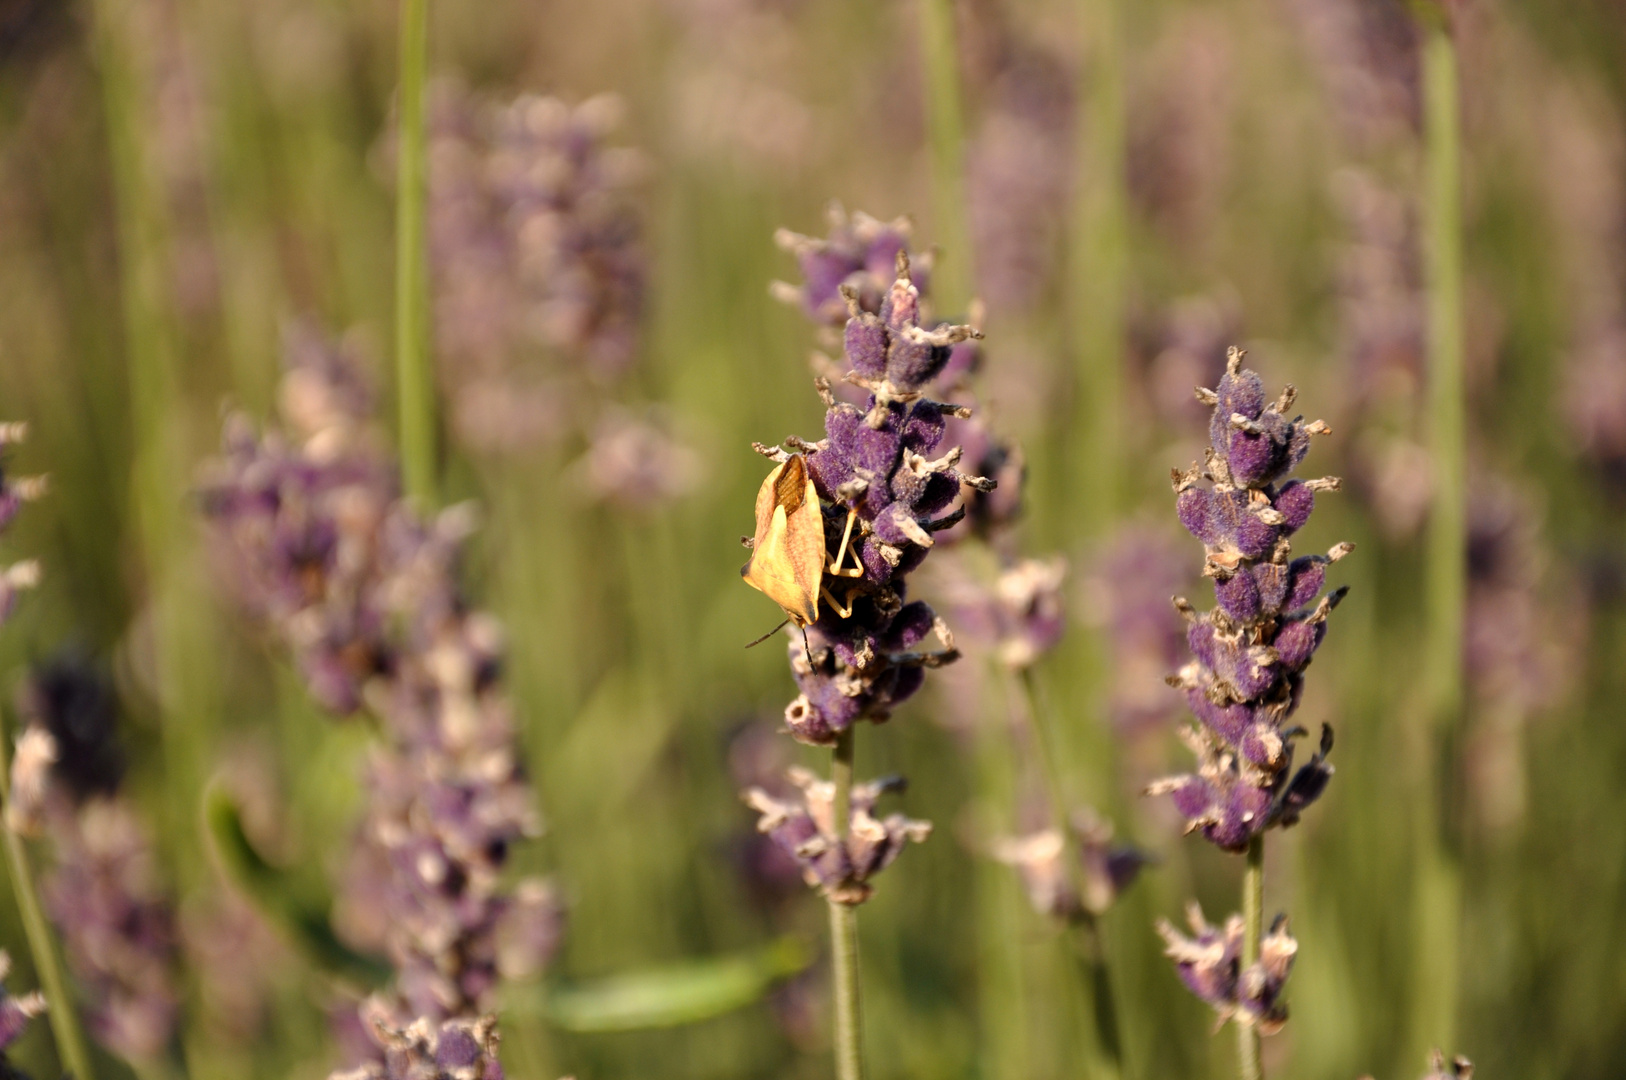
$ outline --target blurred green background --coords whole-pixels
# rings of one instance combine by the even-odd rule
[[[742,650],[778,616],[736,578],[762,464],[748,444],[817,434],[822,410],[808,382],[812,327],[767,291],[796,268],[772,243],[777,226],[821,235],[825,202],[915,219],[917,246],[967,236],[941,263],[988,299],[987,364],[977,387],[992,426],[1021,442],[1029,467],[1022,549],[1068,557],[1071,633],[1036,674],[1066,787],[1160,860],[1105,921],[1133,1078],[1228,1076],[1232,1049],[1162,959],[1152,924],[1195,894],[1213,916],[1235,908],[1237,866],[1137,792],[1152,777],[1184,767],[1171,690],[1117,685],[1107,556],[1129,526],[1173,543],[1186,592],[1206,606],[1199,549],[1174,523],[1166,471],[1196,458],[1206,437],[1188,387],[1217,378],[1227,342],[1334,428],[1305,468],[1347,477],[1303,538],[1302,551],[1356,542],[1330,579],[1353,587],[1309,679],[1301,720],[1338,728],[1335,783],[1303,825],[1271,841],[1266,911],[1290,910],[1301,946],[1287,1031],[1265,1043],[1269,1074],[1310,1079],[1415,1076],[1430,1043],[1448,1038],[1490,1077],[1614,1077],[1626,1055],[1626,726],[1626,544],[1626,14],[1607,0],[1462,4],[1471,536],[1466,709],[1443,784],[1421,783],[1423,516],[1429,495],[1416,309],[1420,140],[1405,50],[1354,30],[1373,10],[1357,0],[964,1],[956,9],[966,125],[966,226],[932,184],[917,7],[892,0],[489,0],[432,4],[431,68],[496,101],[534,90],[575,101],[613,90],[627,105],[617,144],[639,148],[650,295],[635,366],[606,396],[634,405],[656,401],[698,458],[698,482],[682,499],[631,509],[591,500],[574,478],[584,436],[504,459],[446,445],[445,496],[485,507],[468,589],[507,624],[510,683],[549,833],[514,861],[555,876],[572,912],[556,974],[577,979],[761,946],[788,932],[822,944],[823,906],[813,895],[764,905],[737,871],[754,816],[739,803],[729,749],[745,724],[771,731],[793,689],[778,646]],[[6,559],[40,558],[45,577],[0,638],[0,673],[9,682],[66,641],[107,659],[119,681],[137,796],[151,819],[187,930],[241,909],[196,825],[204,782],[223,773],[260,794],[256,839],[285,863],[332,869],[344,855],[366,732],[323,720],[209,574],[192,495],[198,467],[217,447],[222,402],[270,415],[283,321],[296,315],[360,337],[388,398],[393,268],[390,126],[398,13],[385,0],[5,0],[0,3],[0,418],[31,424],[8,468],[51,475],[51,489],[4,537]],[[1079,1075],[1079,1017],[1056,928],[1028,910],[1013,876],[981,889],[967,822],[1010,819],[1013,793],[987,781],[968,731],[1008,708],[994,679],[972,700],[937,676],[892,722],[860,739],[859,774],[906,773],[906,810],[939,828],[886,875],[860,918],[871,1065],[876,1077],[1058,1077]],[[571,1034],[508,1016],[505,1038],[545,1046],[554,1070],[584,1077],[810,1077],[828,1074],[825,986],[819,966],[771,999],[695,1026],[620,1034]],[[323,979],[260,928],[223,967],[189,951],[185,1068],[206,1077],[322,1077],[333,1064]],[[1417,1030],[1430,1005],[1413,891],[1435,787],[1444,792],[1445,846],[1462,870],[1456,1031]],[[1128,733],[1109,718],[1124,693],[1157,700],[1166,718]],[[0,904],[0,940],[18,963],[13,989],[35,986],[14,909]],[[37,1024],[15,1057],[32,1072],[54,1076],[49,1031]],[[1105,234],[1091,199],[1105,169],[1125,179]],[[1116,269],[1104,302],[1086,256],[1105,235]],[[245,1021],[214,1015],[231,989],[255,995]]]

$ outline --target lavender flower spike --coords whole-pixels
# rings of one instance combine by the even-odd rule
[[[786,772],[789,780],[803,792],[799,800],[778,800],[759,787],[745,793],[745,802],[762,815],[757,828],[801,865],[805,881],[839,903],[861,904],[874,891],[868,880],[892,862],[908,841],[923,842],[931,832],[931,823],[894,814],[878,820],[873,813],[878,798],[886,792],[903,790],[902,778],[886,778],[854,787],[851,796],[851,825],[844,845],[833,821],[834,784],[795,766]]]
[[[1294,773],[1294,739],[1306,733],[1302,727],[1286,725],[1302,697],[1302,674],[1325,636],[1326,620],[1344,594],[1343,588],[1322,597],[1327,567],[1350,553],[1352,545],[1338,544],[1325,554],[1292,558],[1290,537],[1308,521],[1317,493],[1338,489],[1337,478],[1303,481],[1287,477],[1307,453],[1311,436],[1327,430],[1325,424],[1285,415],[1296,394],[1290,385],[1274,403],[1267,403],[1259,375],[1241,367],[1243,353],[1233,347],[1227,356],[1227,371],[1215,390],[1198,389],[1198,398],[1214,407],[1205,465],[1174,473],[1178,513],[1186,529],[1205,544],[1205,576],[1213,578],[1217,607],[1201,615],[1182,597],[1173,602],[1188,623],[1187,642],[1194,658],[1167,681],[1182,692],[1199,724],[1182,735],[1198,759],[1198,771],[1155,781],[1148,794],[1171,794],[1189,826],[1223,849],[1240,852],[1267,827],[1294,825],[1303,809],[1320,796],[1334,770],[1325,760],[1332,747],[1332,729],[1323,727],[1318,753]]]
[[[504,1073],[495,1053],[499,1039],[494,1016],[485,1016],[475,1019],[455,1019],[437,1023],[421,1017],[406,1024],[398,1023],[385,1002],[375,996],[362,1005],[361,1014],[369,1035],[383,1057],[352,1070],[333,1072],[328,1080],[504,1080]]]
[[[1297,942],[1287,933],[1285,916],[1279,916],[1261,941],[1260,960],[1243,968],[1241,961],[1244,925],[1242,915],[1231,915],[1222,928],[1207,924],[1200,907],[1192,901],[1186,914],[1195,937],[1186,937],[1165,920],[1158,920],[1157,929],[1168,945],[1165,954],[1174,960],[1182,981],[1191,992],[1216,1010],[1219,1026],[1232,1019],[1242,1025],[1256,1026],[1262,1035],[1278,1032],[1287,1019],[1287,1007],[1280,997],[1297,952]]]
[[[20,1077],[6,1060],[5,1052],[23,1033],[31,1020],[42,1014],[46,1008],[46,1002],[43,996],[37,991],[21,996],[14,996],[7,991],[3,984],[10,971],[11,962],[9,954],[0,949],[0,1078]]]

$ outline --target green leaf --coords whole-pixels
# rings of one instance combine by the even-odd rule
[[[238,807],[227,792],[215,784],[205,790],[203,805],[204,829],[225,872],[264,916],[284,931],[295,947],[315,966],[336,977],[370,989],[384,985],[392,974],[387,964],[349,949],[335,936],[329,920],[330,898],[312,885],[267,862],[254,848],[244,829]]]
[[[695,961],[568,984],[511,988],[504,996],[503,1011],[519,1016],[539,1016],[565,1030],[580,1032],[613,1032],[678,1026],[712,1019],[760,1000],[775,984],[806,969],[813,959],[808,948],[795,938],[782,938],[764,948],[747,953]]]

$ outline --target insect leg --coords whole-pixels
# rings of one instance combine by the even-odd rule
[[[851,593],[846,606],[837,600],[828,587],[821,585],[820,589],[821,595],[831,606],[839,618],[851,618],[852,612]]]
[[[852,530],[856,516],[856,510],[850,507],[842,538],[837,554],[831,563],[828,571],[832,576],[861,577],[865,570],[859,562],[855,551],[853,557],[855,565],[851,570],[843,570],[841,566],[847,554]]]

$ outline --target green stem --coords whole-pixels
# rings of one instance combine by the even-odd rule
[[[836,1071],[838,1080],[863,1080],[865,1075],[862,1043],[856,906],[831,899],[829,903],[834,990]],[[850,728],[840,734],[832,756],[832,779],[834,786],[832,809],[833,821],[841,842],[845,843],[849,835],[854,751],[854,729]]]
[[[1103,946],[1099,915],[1082,908],[1075,927],[1076,949],[1083,963],[1083,989],[1088,995],[1097,1059],[1096,1075],[1115,1078],[1122,1075],[1123,1067],[1117,1005]],[[1066,807],[1065,792],[1056,754],[1047,737],[1048,726],[1041,722],[1034,671],[1029,667],[1021,668],[1016,681],[1024,704],[1035,755],[1038,759],[1052,816],[1052,825],[1067,841],[1071,854],[1072,834]],[[1068,858],[1064,861],[1076,895],[1082,899],[1086,895],[1082,869],[1077,858]]]
[[[432,374],[429,368],[428,284],[425,240],[427,199],[425,105],[428,41],[428,0],[402,0],[400,35],[400,68],[396,235],[396,343],[400,449],[406,493],[424,509],[431,507],[436,499],[436,442]]]
[[[1418,1004],[1413,1010],[1415,1046],[1452,1045],[1458,993],[1460,883],[1448,836],[1455,739],[1464,709],[1462,657],[1464,609],[1467,588],[1466,493],[1466,404],[1462,318],[1463,268],[1461,204],[1461,139],[1456,51],[1444,13],[1431,6],[1418,9],[1424,21],[1423,67],[1427,309],[1428,313],[1428,433],[1436,489],[1427,535],[1426,645],[1427,715],[1421,736],[1425,750],[1419,784],[1419,865],[1417,874]]]
[[[1244,971],[1259,960],[1263,926],[1263,834],[1257,834],[1249,841],[1242,890],[1242,902],[1244,925],[1244,938],[1241,966]],[[1264,1080],[1260,1057],[1260,1037],[1257,1025],[1237,1022],[1240,1080]]]
[[[7,824],[1,824],[8,872],[35,968],[48,1004],[47,1016],[62,1064],[76,1080],[93,1080],[89,1054],[74,1005],[67,992],[52,933],[42,911],[28,855],[21,837]],[[10,809],[10,766],[5,732],[0,724],[0,813]]]
[[[919,0],[928,134],[932,170],[933,208],[939,243],[948,257],[934,269],[933,291],[938,304],[944,311],[963,311],[972,296],[972,258],[964,190],[964,123],[955,28],[954,0]]]
[[[1077,443],[1071,450],[1077,472],[1076,503],[1084,517],[1080,524],[1088,535],[1100,534],[1112,520],[1117,502],[1122,451],[1122,406],[1125,285],[1128,263],[1125,100],[1117,0],[1086,0],[1085,9],[1088,56],[1082,90],[1078,197],[1071,267],[1078,355],[1075,394]]]

